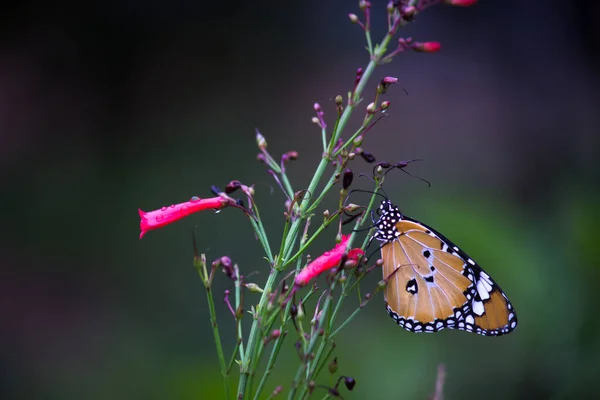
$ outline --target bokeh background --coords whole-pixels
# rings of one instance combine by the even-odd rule
[[[0,184],[2,277],[0,281],[0,390],[3,398],[84,399],[219,399],[223,396],[202,284],[192,266],[191,230],[195,226],[200,249],[212,259],[229,254],[259,284],[266,279],[266,264],[248,223],[237,211],[196,215],[139,240],[137,207],[147,210],[208,194],[211,183],[223,186],[232,179],[253,183],[275,248],[282,227],[283,197],[255,158],[254,128],[262,130],[273,154],[296,149],[301,157],[288,168],[296,189],[305,188],[320,156],[320,134],[311,122],[313,102],[320,102],[331,124],[334,113],[333,97],[351,89],[356,69],[368,63],[362,31],[348,22],[347,12],[358,12],[356,1],[305,2],[91,1],[80,3],[16,2],[0,6]],[[596,395],[600,349],[598,313],[600,197],[599,82],[600,5],[592,0],[483,1],[471,8],[433,7],[401,33],[416,39],[441,41],[444,49],[436,55],[406,53],[375,72],[375,81],[387,75],[397,76],[410,95],[395,87],[386,95],[392,104],[390,115],[376,126],[364,146],[381,160],[425,159],[410,171],[433,182],[431,188],[401,173],[389,175],[385,190],[405,213],[436,227],[470,253],[504,288],[519,313],[520,327],[508,337],[488,338],[449,330],[435,335],[413,335],[397,327],[384,311],[381,297],[375,298],[338,339],[339,372],[357,379],[356,390],[343,396],[358,399],[425,399],[433,393],[437,364],[447,365],[446,395],[448,399],[590,398]],[[290,332],[280,363],[267,386],[267,394],[278,384],[288,388],[298,362]],[[230,284],[221,278],[217,283],[217,310],[227,347],[233,339],[233,323],[219,297]],[[385,1],[373,0],[375,37],[383,31]],[[332,227],[314,247],[313,255],[327,249],[336,233]],[[368,164],[355,162],[355,173],[370,171]],[[368,180],[357,180],[356,187],[370,188]],[[319,383],[330,384],[325,373]]]

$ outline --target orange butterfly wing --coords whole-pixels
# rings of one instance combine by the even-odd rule
[[[426,225],[401,215],[396,207],[385,200],[380,208],[383,212],[377,225],[379,230],[374,237],[385,242],[381,249],[382,253],[384,278],[388,281],[384,294],[387,311],[398,324],[408,330],[415,332],[436,332],[445,328],[466,330],[489,336],[496,336],[506,334],[514,330],[517,324],[516,312],[499,286],[472,259],[446,238]]]

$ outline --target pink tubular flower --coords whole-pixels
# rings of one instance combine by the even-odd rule
[[[160,228],[185,217],[193,213],[209,209],[221,209],[229,206],[229,200],[222,197],[217,197],[201,199],[197,197],[193,197],[190,201],[173,205],[149,212],[145,212],[140,209],[138,209],[141,218],[140,223],[140,240],[144,236],[147,231]]]
[[[417,42],[411,46],[412,49],[417,52],[433,53],[438,52],[441,48],[441,44],[438,42]]]
[[[350,235],[343,235],[340,243],[336,245],[333,249],[324,253],[305,267],[295,278],[295,286],[305,286],[309,281],[323,272],[329,269],[339,266],[340,263],[345,252]],[[350,249],[347,255],[347,261],[350,262],[357,263],[360,256],[364,255],[364,252],[358,248]]]
[[[476,3],[478,1],[476,0],[445,0],[446,3],[454,6],[458,6],[467,7],[472,5]]]

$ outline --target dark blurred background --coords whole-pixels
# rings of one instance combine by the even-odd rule
[[[288,168],[296,190],[306,187],[320,156],[320,134],[311,122],[313,102],[320,102],[332,125],[335,96],[350,91],[356,69],[367,64],[363,31],[348,22],[347,12],[358,12],[357,1],[259,2],[179,1],[95,1],[55,4],[37,1],[4,3],[0,11],[0,204],[4,210],[0,246],[3,268],[0,283],[0,390],[3,398],[83,399],[222,398],[222,389],[202,284],[192,266],[191,228],[195,226],[199,247],[211,260],[229,254],[258,284],[266,280],[267,267],[247,221],[237,212],[201,213],[140,239],[137,208],[149,210],[197,196],[208,197],[210,184],[224,185],[234,178],[254,184],[275,251],[282,228],[283,197],[256,159],[254,128],[261,129],[274,156],[294,148],[301,157]],[[391,114],[374,128],[363,146],[382,160],[426,159],[410,171],[433,182],[431,188],[400,173],[389,175],[385,190],[406,214],[434,226],[471,254],[504,288],[518,312],[521,326],[510,336],[489,338],[449,330],[435,335],[414,335],[398,328],[385,312],[379,295],[338,339],[339,372],[357,379],[355,392],[344,397],[360,399],[425,399],[433,392],[437,363],[447,367],[447,399],[588,398],[596,394],[600,348],[598,311],[600,198],[599,82],[600,8],[597,1],[482,1],[473,8],[433,7],[401,33],[422,41],[441,41],[444,49],[436,55],[406,53],[377,71],[365,97],[370,98],[377,80],[387,75],[397,76],[410,95],[395,87],[387,95]],[[288,388],[297,364],[292,333],[284,345],[283,359],[266,387],[267,394],[278,384]],[[219,296],[230,284],[219,276],[215,295],[228,354],[235,329]],[[385,1],[373,0],[376,42],[383,33]],[[310,253],[316,254],[330,247],[335,231],[331,227]],[[370,171],[368,164],[355,162],[355,173]],[[379,277],[372,277],[363,290],[370,291]],[[356,187],[371,188],[367,180],[357,181]],[[356,129],[363,113],[349,127]],[[329,384],[326,373],[319,383]],[[326,206],[335,207],[335,197]]]

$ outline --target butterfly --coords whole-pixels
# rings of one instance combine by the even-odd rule
[[[384,243],[381,247],[384,278],[388,281],[384,294],[386,308],[389,314],[401,327],[412,332],[437,332],[445,328],[463,330],[487,336],[497,336],[507,334],[514,330],[518,324],[515,310],[505,294],[492,278],[470,257],[444,236],[425,224],[403,215],[391,201],[384,199],[377,211],[380,217],[375,223],[376,231],[372,238]]]

